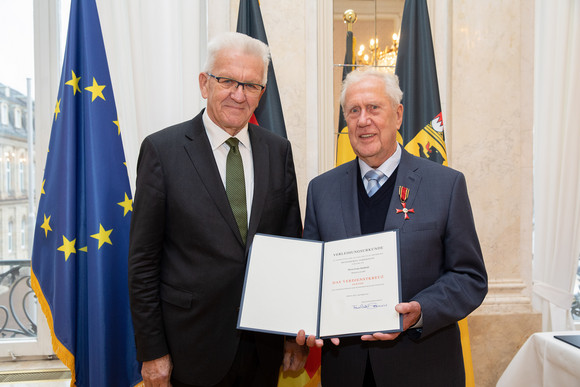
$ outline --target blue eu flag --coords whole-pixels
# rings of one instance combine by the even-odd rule
[[[127,282],[129,233],[132,202],[129,182],[113,93],[95,0],[72,0],[65,56],[53,122],[37,217],[32,258],[32,284],[50,326],[54,351],[71,370],[73,386],[133,386],[141,380],[136,354],[129,306]]]

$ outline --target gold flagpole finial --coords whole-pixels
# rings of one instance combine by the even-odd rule
[[[349,9],[344,12],[343,17],[344,22],[347,23],[347,31],[352,32],[352,26],[357,20],[357,14],[351,9]]]

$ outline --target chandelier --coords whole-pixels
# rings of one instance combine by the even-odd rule
[[[368,51],[364,44],[360,46],[355,56],[355,66],[364,66],[385,67],[389,71],[394,73],[396,64],[399,42],[399,35],[395,32],[392,36],[392,43],[381,49],[378,36],[371,38],[369,42]],[[349,9],[344,12],[343,17],[344,22],[347,24],[347,30],[352,32],[352,26],[357,20],[357,15],[353,10]]]

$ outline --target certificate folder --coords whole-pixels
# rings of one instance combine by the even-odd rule
[[[402,316],[395,311],[395,305],[401,302],[399,262],[398,230],[328,242],[324,242],[257,234],[250,249],[238,321],[238,329],[249,330],[294,336],[303,328],[307,334],[322,338],[360,335],[378,332],[396,332],[402,330]]]

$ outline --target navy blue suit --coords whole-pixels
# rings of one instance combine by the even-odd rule
[[[487,276],[475,228],[464,176],[458,171],[412,155],[403,150],[393,193],[390,201],[384,231],[399,229],[402,297],[403,302],[417,301],[421,305],[423,317],[423,329],[411,329],[403,333],[395,341],[375,342],[362,342],[359,337],[342,339],[338,348],[329,342],[323,347],[322,366],[322,383],[324,387],[361,385],[368,356],[369,357],[378,386],[457,386],[464,385],[465,380],[458,322],[481,304],[487,292]],[[357,179],[361,179],[357,167],[358,160],[354,160],[319,176],[311,181],[308,191],[304,238],[325,241],[337,240],[361,235],[357,190]],[[403,213],[397,213],[396,209],[402,209],[398,191],[400,186],[408,188],[407,208],[415,210],[406,221]]]

